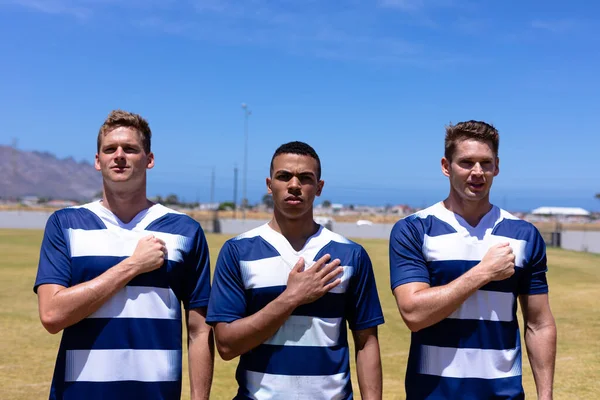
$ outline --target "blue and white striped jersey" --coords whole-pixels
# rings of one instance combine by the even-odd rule
[[[79,207],[67,208],[54,213],[47,222],[34,289],[44,284],[57,284],[68,287],[93,279],[132,254],[140,238],[152,234],[166,242],[168,254],[163,266],[154,271],[139,275],[133,279],[94,313],[64,330],[57,359],[50,395],[52,399],[179,399],[181,391],[181,375],[182,331],[181,302],[187,310],[207,306],[210,291],[210,266],[208,249],[204,234],[199,224],[189,217],[157,204],[141,212],[126,225],[98,201]]]
[[[536,228],[531,224],[517,218],[495,206],[485,215],[476,227],[472,227],[460,216],[446,209],[442,202],[397,222],[392,231],[390,242],[390,273],[392,290],[400,285],[412,282],[424,282],[433,287],[447,284],[478,264],[491,245],[508,241],[516,257],[514,275],[509,279],[489,283],[473,294],[450,316],[436,324],[412,334],[406,381],[407,399],[489,399],[493,398],[520,399],[524,397],[521,379],[522,372],[519,327],[516,313],[518,296],[522,294],[536,294],[547,293],[545,244]]]
[[[308,269],[323,255],[330,254],[332,259],[339,258],[344,269],[342,283],[314,302],[298,307],[274,335],[256,348],[241,356],[236,375],[239,387],[236,399],[352,399],[346,320],[351,330],[360,330],[376,326],[384,322],[370,259],[362,247],[322,227],[307,242],[301,251],[295,251],[285,237],[266,224],[226,242],[221,251],[217,262],[207,317],[207,323],[232,322],[257,312],[278,296],[285,290],[289,273],[300,257],[304,258]]]

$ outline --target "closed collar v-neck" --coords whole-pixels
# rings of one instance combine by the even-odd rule
[[[476,226],[471,225],[460,215],[446,208],[441,201],[438,205],[448,217],[448,221],[458,232],[462,232],[466,235],[482,240],[489,231],[493,228],[500,217],[500,210],[497,206],[493,205],[489,211],[482,217]]]
[[[97,214],[106,225],[108,227],[116,227],[127,230],[132,230],[136,228],[144,229],[146,226],[138,226],[150,212],[154,211],[162,207],[160,204],[154,204],[149,207],[142,210],[132,218],[132,220],[126,223],[119,219],[117,215],[102,205],[102,200],[90,204],[89,208]]]

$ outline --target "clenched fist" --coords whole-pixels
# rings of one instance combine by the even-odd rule
[[[487,274],[489,281],[498,281],[506,279],[512,276],[515,272],[515,256],[509,243],[501,243],[493,246],[488,250],[478,266],[481,272]]]
[[[164,241],[151,235],[149,235],[140,239],[130,259],[139,269],[139,274],[158,269],[163,265],[167,254],[167,249]]]

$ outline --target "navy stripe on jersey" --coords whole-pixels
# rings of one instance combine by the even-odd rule
[[[421,330],[416,334],[412,333],[413,344],[457,348],[467,348],[492,349],[499,350],[516,348],[519,344],[519,334],[515,332],[519,324],[515,321],[501,321],[467,320],[452,319],[447,318],[432,326]]]
[[[415,227],[419,230],[421,234],[425,234],[432,237],[439,236],[447,234],[456,233],[456,229],[446,222],[437,217],[433,215],[429,215],[423,218],[419,218],[412,216],[407,217],[407,220],[411,220],[415,222]]]
[[[302,305],[294,310],[292,314],[297,315],[325,318],[333,318],[340,317],[340,310],[344,310],[346,299],[346,295],[342,293],[326,293],[324,296],[311,303]],[[285,290],[286,286],[273,286],[270,287],[248,290],[246,294],[248,301],[248,315],[254,314],[276,298]]]
[[[453,378],[441,377],[430,375],[407,375],[407,381],[410,380],[410,385],[407,385],[407,400],[416,399],[449,399],[474,400],[522,400],[525,398],[521,382],[521,376],[507,378],[493,379],[463,378]]]
[[[73,229],[92,230],[103,229],[107,229],[107,227],[103,221],[94,213],[88,209],[83,207],[77,207],[73,208],[69,208],[56,211],[55,214],[63,227]]]
[[[260,236],[255,236],[255,237],[239,239],[238,241],[232,243],[238,248],[243,248],[243,258],[241,258],[241,261],[252,261],[279,256],[279,252],[270,244]]]
[[[74,282],[84,282],[94,279],[122,261],[128,257],[96,256],[83,256],[72,258],[72,278]],[[173,265],[169,266],[169,264],[175,264],[173,261],[166,261],[164,266],[156,270],[141,274],[133,278],[128,284],[131,286],[145,286],[167,288],[169,284],[167,277],[167,271],[175,269]]]
[[[70,382],[65,384],[65,390],[63,396],[50,397],[50,399],[79,400],[83,399],[90,400],[128,400],[137,399],[152,400],[179,399],[181,395],[181,381],[169,382],[149,382],[127,381],[119,381],[117,382]]]
[[[520,220],[516,220],[504,219],[495,226],[492,232],[492,235],[505,237],[520,240],[531,241],[533,237],[532,225],[526,221]]]
[[[432,276],[430,283],[431,286],[440,286],[448,284],[459,277],[479,263],[479,261],[445,260],[443,261],[433,261],[428,264],[428,267],[431,272]],[[514,274],[509,278],[502,281],[493,281],[483,286],[480,290],[486,290],[509,293],[515,292],[524,272],[522,268],[517,267]]]
[[[347,265],[353,265],[356,261],[356,248],[352,246],[347,243],[341,243],[332,241],[326,245],[315,255],[314,259],[315,261],[327,254],[329,254],[332,256],[331,260],[335,259],[339,259],[342,266]]]
[[[298,375],[302,376],[321,375],[331,375],[345,372],[349,361],[347,347],[345,343],[340,345],[331,347],[293,346],[269,345],[263,344],[241,356],[239,367],[245,370],[281,375]]]
[[[86,318],[65,331],[63,338],[65,350],[132,349],[151,349],[180,350],[182,345],[182,320],[168,319],[128,318]]]
[[[201,229],[196,221],[189,216],[184,214],[177,214],[169,213],[155,220],[148,225],[144,230],[156,232],[162,232],[171,234],[175,234],[190,238],[195,237]]]

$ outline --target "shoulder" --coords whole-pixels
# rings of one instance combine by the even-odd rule
[[[225,242],[221,250],[230,252],[249,260],[271,257],[278,254],[266,238],[268,231],[268,226],[265,224],[241,234],[230,239]]]
[[[366,251],[363,246],[337,233],[333,232],[322,226],[318,239],[324,244],[319,254],[330,253],[333,257],[343,259],[368,257]]]
[[[402,219],[395,223],[391,233],[392,237],[406,236],[406,235],[423,237],[424,235],[435,236],[457,232],[448,219],[449,212],[444,208],[441,202],[433,205],[425,209],[421,210]]]
[[[80,229],[84,230],[99,229],[104,229],[105,225],[94,211],[97,202],[65,208],[58,210],[51,214],[48,221],[48,226],[51,224],[58,226],[63,229]]]
[[[158,204],[156,204],[149,210],[147,215],[143,218],[147,219],[147,225],[146,230],[157,231],[189,237],[193,237],[199,234],[203,235],[201,224],[190,216],[186,214]]]
[[[502,236],[513,239],[522,240],[530,240],[541,236],[537,228],[530,222],[523,220],[504,210],[500,209],[500,217],[493,230],[494,235]]]

